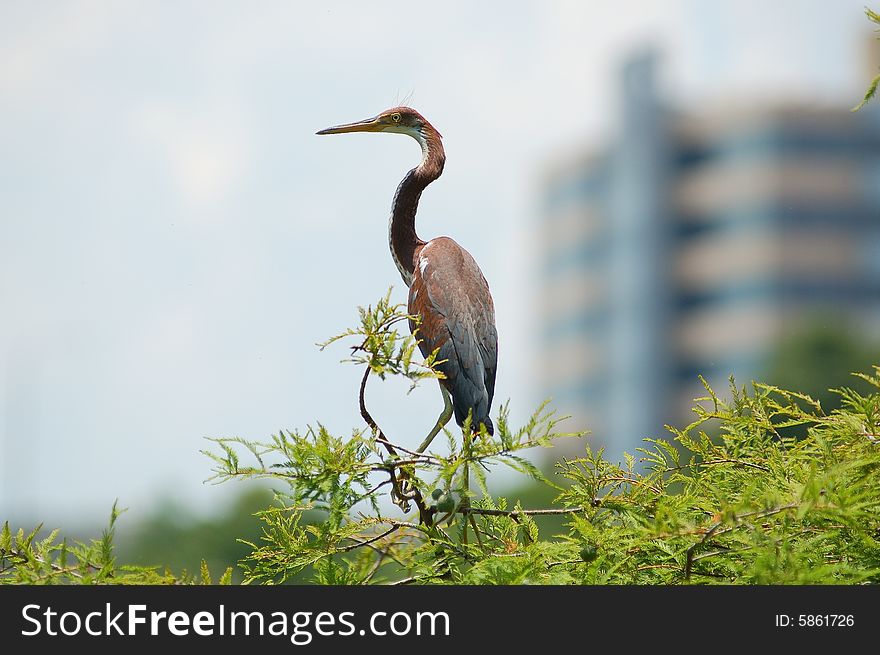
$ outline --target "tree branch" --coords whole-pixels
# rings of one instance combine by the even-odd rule
[[[428,508],[418,488],[413,484],[411,495],[404,492],[401,483],[409,479],[409,475],[404,469],[399,469],[399,474],[395,473],[396,465],[391,465],[389,472],[391,479],[393,499],[401,501],[399,504],[403,510],[410,496],[418,508],[421,524],[431,525],[434,512],[433,508]],[[365,369],[359,391],[359,404],[361,415],[367,424],[375,432],[377,442],[381,443],[391,457],[398,457],[397,449],[387,438],[385,434],[379,427],[367,409],[365,402],[365,389],[372,368],[368,365]]]

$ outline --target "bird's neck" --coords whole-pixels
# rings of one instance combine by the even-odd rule
[[[421,193],[428,185],[442,174],[445,161],[445,155],[439,133],[426,125],[422,132],[415,138],[421,145],[423,157],[420,164],[408,172],[399,185],[394,197],[389,225],[389,243],[393,259],[405,283],[410,286],[415,268],[415,252],[426,243],[418,237],[415,228],[415,218]]]

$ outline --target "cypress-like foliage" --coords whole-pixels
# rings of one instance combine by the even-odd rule
[[[838,389],[842,407],[829,412],[808,395],[757,383],[740,387],[731,379],[728,399],[705,384],[706,395],[696,401],[694,422],[644,441],[644,447],[615,463],[591,448],[585,433],[561,433],[560,420],[545,402],[522,427],[511,426],[507,404],[499,409],[495,432],[464,440],[458,426],[446,430],[447,441],[422,454],[406,448],[374,420],[365,399],[368,380],[400,375],[414,385],[440,376],[434,357],[418,361],[416,339],[407,334],[405,307],[390,303],[390,292],[375,305],[360,309],[358,326],[328,341],[322,348],[343,339],[353,342],[347,361],[364,370],[357,401],[366,425],[336,436],[320,424],[280,432],[261,442],[238,437],[212,439],[213,480],[269,478],[278,488],[272,505],[259,512],[263,534],[240,564],[246,583],[280,583],[305,577],[318,584],[735,584],[880,583],[880,367],[858,375],[868,390]],[[114,507],[109,528],[98,541],[70,545],[51,534],[0,531],[0,583],[211,583],[206,565],[197,574],[176,576],[159,568],[119,566],[113,554]],[[538,509],[490,492],[491,471],[499,465],[508,466],[549,489],[556,501]],[[525,455],[563,438],[578,440],[581,456],[561,460],[550,474],[541,470]],[[551,515],[564,520],[555,533],[543,534],[536,521]],[[220,581],[230,582],[231,570]]]
[[[854,107],[852,111],[857,111],[861,108],[876,95],[877,89],[880,84],[880,74],[877,74],[870,83],[868,88],[863,98],[859,104]],[[880,14],[866,7],[865,12],[869,19],[880,27]],[[880,31],[879,27],[877,31]]]

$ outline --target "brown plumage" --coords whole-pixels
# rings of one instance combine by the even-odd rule
[[[421,241],[415,230],[415,217],[421,192],[442,173],[446,161],[440,133],[414,109],[396,106],[371,119],[321,130],[318,135],[360,131],[404,133],[416,139],[422,149],[422,162],[406,174],[395,192],[389,228],[389,243],[394,261],[404,281],[410,288],[408,304],[409,313],[420,318],[419,325],[412,321],[410,326],[419,340],[420,350],[426,357],[437,350],[440,362],[437,368],[446,376],[439,382],[451,398],[456,421],[460,426],[471,414],[474,433],[482,423],[491,435],[493,428],[490,413],[494,390],[497,362],[497,333],[495,325],[494,306],[485,278],[471,255],[451,238],[438,237],[427,242]],[[427,445],[448,417],[444,414],[422,448]]]
[[[483,423],[489,433],[493,433],[493,425],[489,415],[493,398],[497,361],[497,334],[495,326],[494,307],[487,283],[472,256],[451,238],[438,236],[416,250],[416,261],[410,290],[408,307],[410,314],[420,316],[421,324],[418,330],[420,350],[426,356],[438,349],[439,368],[447,378],[440,382],[452,396],[456,422],[461,425],[471,411],[475,431]],[[411,331],[418,327],[411,321]]]

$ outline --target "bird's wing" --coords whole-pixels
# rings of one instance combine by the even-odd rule
[[[474,425],[482,422],[491,430],[489,414],[493,397],[497,364],[497,332],[495,327],[494,306],[487,284],[477,264],[467,252],[451,239],[441,237],[426,244],[418,254],[409,297],[409,313],[421,316],[421,324],[417,334],[421,351],[426,356],[439,349],[438,360],[445,360],[436,367],[447,377],[443,383],[452,396],[457,422],[461,425],[469,411],[473,411]]]

